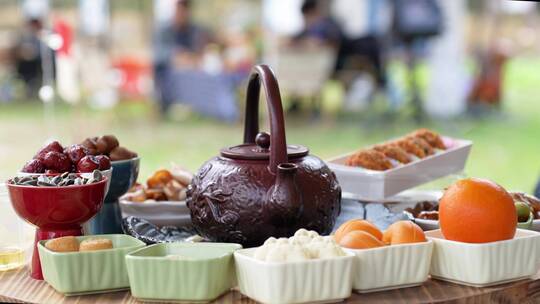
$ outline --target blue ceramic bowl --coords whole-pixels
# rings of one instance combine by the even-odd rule
[[[135,183],[138,177],[139,171],[140,162],[140,158],[136,157],[128,160],[114,161],[111,164],[113,169],[112,172],[112,176],[110,185],[109,190],[105,199],[105,203],[110,202],[116,202],[120,196],[124,195]]]
[[[118,198],[126,193],[135,183],[138,177],[139,172],[140,158],[138,157],[132,159],[112,162],[112,176],[110,186],[103,205],[101,209],[96,216],[92,219],[85,228],[86,232],[92,234],[112,234],[123,233],[121,223],[122,219],[121,212],[118,201]]]

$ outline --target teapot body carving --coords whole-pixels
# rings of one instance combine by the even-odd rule
[[[191,219],[198,232],[203,236],[214,241],[240,243],[247,247],[261,245],[269,236],[280,237],[288,237],[301,228],[317,231],[321,234],[330,234],[340,210],[341,190],[334,174],[323,161],[314,156],[309,155],[301,158],[288,160],[298,167],[295,178],[296,185],[300,193],[303,206],[297,217],[293,219],[286,219],[282,221],[279,212],[273,212],[267,208],[271,198],[269,192],[275,184],[277,177],[269,172],[267,163],[256,161],[244,161],[240,162],[220,157],[215,157],[204,164],[194,178],[190,186],[187,204],[191,211]],[[285,202],[294,206],[295,201]]]

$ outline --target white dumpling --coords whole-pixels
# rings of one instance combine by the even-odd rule
[[[329,243],[336,244],[335,240],[333,236],[329,235],[330,236],[323,236],[322,238],[322,242],[327,243]]]
[[[279,245],[285,245],[289,244],[289,242],[288,238],[280,238],[276,240],[276,244]]]
[[[305,247],[311,259],[317,259],[319,256],[319,250],[321,246],[322,243],[320,242],[311,242],[313,243],[306,244]]]
[[[297,235],[299,236],[294,236],[288,239],[290,244],[301,245],[311,242],[311,238],[305,235]]]
[[[302,228],[298,230],[297,230],[294,235],[295,237],[298,236],[308,236],[308,230],[307,230],[303,228]]]
[[[254,252],[253,257],[258,260],[265,261],[270,247],[270,245],[265,245],[258,247]]]
[[[264,245],[275,244],[277,241],[277,239],[273,237],[271,237],[267,239],[264,243]]]
[[[315,231],[310,230],[309,232],[308,230],[308,235],[310,238],[314,238],[319,236],[319,234]]]
[[[303,246],[299,245],[291,245],[288,251],[287,260],[288,262],[292,262],[303,261],[310,259],[310,257],[307,251]]]
[[[317,236],[311,239],[311,243],[320,242],[324,242],[324,237],[319,235],[320,236]]]
[[[278,246],[273,246],[269,249],[265,260],[268,262],[284,262],[288,259],[287,258],[289,246],[287,245],[282,245]]]
[[[334,244],[328,243],[322,243],[318,253],[318,258],[331,258],[335,257],[344,256],[345,254],[343,250],[338,246]]]

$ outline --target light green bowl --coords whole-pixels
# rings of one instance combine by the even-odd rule
[[[98,293],[129,288],[129,282],[125,262],[125,255],[130,252],[145,246],[143,242],[127,235],[117,234],[107,234],[76,237],[80,241],[90,238],[102,238],[111,239],[113,243],[113,249],[82,252],[71,252],[63,253],[51,251],[44,246],[45,241],[39,241],[38,248],[44,280],[53,287],[57,291],[66,295],[74,295]]]
[[[232,288],[236,283],[234,261],[232,253],[236,250],[243,248],[238,244],[216,243],[164,243],[149,246],[126,255],[126,260],[132,296],[140,300],[206,302],[215,299]]]

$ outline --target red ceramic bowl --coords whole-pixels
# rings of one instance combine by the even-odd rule
[[[106,192],[106,186],[109,180],[105,177],[102,181],[86,185],[75,186],[51,187],[46,187],[24,186],[11,184],[9,181],[6,185],[8,189],[12,205],[17,214],[23,219],[36,226],[36,243],[42,240],[71,235],[75,236],[82,235],[82,225],[96,214],[100,209],[103,203]],[[42,279],[39,258],[35,247],[32,263],[32,277],[38,279]]]

